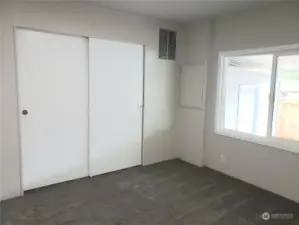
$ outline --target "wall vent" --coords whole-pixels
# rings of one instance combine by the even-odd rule
[[[175,60],[176,54],[176,33],[177,32],[168,30],[162,29],[160,29],[159,32],[159,58],[162,59],[171,60]]]

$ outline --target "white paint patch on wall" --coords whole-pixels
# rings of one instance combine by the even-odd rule
[[[145,67],[149,69],[147,73],[152,75],[145,75],[145,85],[144,128],[144,141],[143,164],[149,164],[177,157],[174,150],[174,127],[175,117],[178,101],[178,83],[179,67],[174,61],[156,60],[154,59],[154,55],[147,58]],[[150,102],[156,107],[153,107],[148,103]],[[147,53],[146,55],[155,53],[153,52]],[[149,92],[152,94],[145,94]],[[152,66],[156,64],[158,66]]]
[[[196,66],[183,66],[181,75],[180,76],[180,107],[178,111],[178,115],[179,121],[177,121],[178,127],[178,137],[179,157],[183,160],[196,165],[202,166],[203,162],[203,146],[204,129],[205,105],[205,86],[206,66],[204,65]]]
[[[176,135],[178,136],[177,140],[178,156],[183,160],[192,164],[199,166],[203,166],[203,162],[204,134],[204,122],[205,115],[204,111],[193,109],[179,108],[177,116],[180,119],[176,123],[178,129]]]
[[[176,150],[177,154],[181,159],[198,166],[203,166],[204,164],[203,152],[204,146],[205,109],[203,111],[205,104],[205,96],[203,102],[197,101],[202,97],[200,92],[191,98],[188,88],[183,88],[183,91],[181,88],[181,104],[191,104],[182,98],[188,98],[189,102],[191,99],[193,105],[198,105],[196,107],[191,108],[179,106],[176,118]],[[182,67],[190,68],[205,67],[209,55],[210,47],[210,41],[211,21],[207,20],[200,20],[189,24],[183,31],[184,50],[182,54],[184,56],[180,63]],[[205,91],[205,79],[195,79],[194,82],[203,82],[203,84],[197,84],[197,88],[203,87]],[[202,104],[202,110],[199,110],[198,104]],[[181,80],[185,80],[184,76],[184,72],[181,76]]]
[[[184,108],[187,108],[200,110],[204,110],[204,106],[205,102],[204,97],[206,73],[206,66],[204,65],[199,65],[195,66],[183,66],[181,72],[182,70],[180,77],[180,106]]]
[[[145,101],[144,113],[145,117],[144,126],[144,164],[148,164],[176,157],[173,149],[174,119],[178,96],[177,92],[178,72],[178,66],[176,61],[157,60],[158,35],[159,27],[166,28],[173,30],[180,30],[180,25],[176,24],[154,19],[132,15],[115,10],[92,6],[88,4],[75,2],[77,3],[9,3],[0,6],[5,13],[2,15],[4,19],[3,28],[3,57],[2,97],[3,103],[1,108],[4,109],[2,117],[3,125],[3,156],[1,163],[3,164],[3,188],[3,198],[10,198],[21,195],[22,191],[20,187],[20,158],[18,132],[16,81],[15,64],[14,41],[13,36],[14,26],[18,26],[58,33],[115,40],[125,42],[129,42],[144,45],[146,46],[145,59]],[[180,35],[178,32],[178,40]]]

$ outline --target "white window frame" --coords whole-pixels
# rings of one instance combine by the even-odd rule
[[[284,55],[288,55],[299,51],[299,44],[295,44],[293,45],[289,45],[273,47],[262,48],[256,49],[250,49],[238,51],[234,51],[220,52],[218,58],[218,67],[217,88],[215,122],[214,132],[217,134],[237,139],[270,147],[295,153],[299,153],[299,142],[295,141],[282,139],[271,136],[272,128],[273,117],[275,102],[275,97],[277,61],[278,57]],[[240,56],[258,55],[261,54],[273,54],[273,58],[271,75],[270,90],[268,117],[267,130],[267,136],[265,137],[224,128],[223,123],[223,119],[225,107],[224,102],[225,104],[225,81],[224,71],[225,61],[225,57]]]

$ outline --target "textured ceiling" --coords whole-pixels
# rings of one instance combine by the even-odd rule
[[[239,0],[134,0],[65,0],[18,0],[24,2],[84,2],[92,4],[99,5],[120,10],[126,12],[158,18],[163,19],[172,20],[181,22],[185,22],[193,20],[199,18],[211,18],[219,16],[226,15],[255,8],[262,7],[283,1],[283,0]]]

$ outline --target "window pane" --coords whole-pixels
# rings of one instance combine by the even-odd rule
[[[250,56],[228,57],[225,58],[224,78],[225,82],[224,94],[225,98],[224,108],[223,123],[224,128],[253,134],[262,136],[266,136],[267,130],[268,111],[271,74],[273,55],[252,55]]]
[[[273,136],[285,139],[294,140],[299,141],[299,55],[290,55],[288,56],[281,56],[278,58],[277,73],[276,97],[273,126]]]

